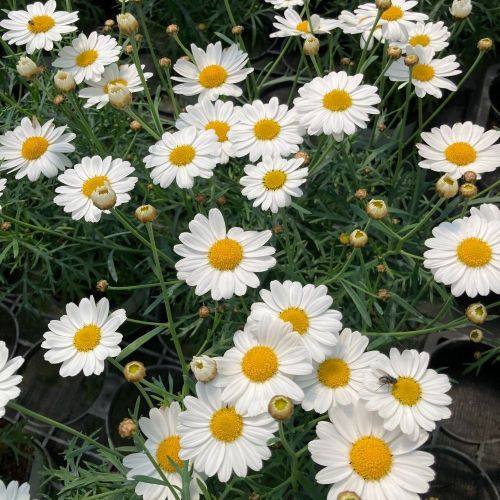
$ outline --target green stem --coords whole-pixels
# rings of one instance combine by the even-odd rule
[[[379,9],[373,25],[370,31],[368,38],[364,47],[358,64],[356,69],[356,73],[359,73],[363,65],[366,58],[367,50],[371,42],[373,35],[373,34],[382,15],[382,10]]]
[[[285,436],[283,422],[279,422],[279,434],[280,440],[284,448],[291,457],[291,478],[292,488],[294,492],[298,491],[298,457],[289,444]]]

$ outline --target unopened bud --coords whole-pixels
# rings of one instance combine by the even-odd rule
[[[384,301],[388,301],[390,299],[391,295],[389,290],[385,289],[379,289],[377,293],[378,298]]]
[[[308,35],[305,40],[303,46],[304,53],[309,56],[313,56],[317,54],[318,54],[320,46],[319,40],[314,36],[312,35]]]
[[[231,30],[232,32],[232,34],[239,35],[243,33],[244,29],[244,27],[240,25],[236,25],[238,26],[233,26]]]
[[[484,336],[483,332],[479,329],[475,329],[471,331],[469,335],[470,340],[475,343],[480,343],[483,341],[484,337]]]
[[[477,193],[478,189],[476,185],[471,183],[465,183],[460,186],[460,193],[462,197],[466,198],[470,198],[474,197]]]
[[[352,62],[352,60],[348,57],[342,57],[340,60],[340,65],[345,66],[350,66]]]
[[[302,165],[305,166],[307,166],[310,162],[310,156],[307,152],[303,151],[299,151],[293,156],[297,159],[302,159],[303,161]]]
[[[64,95],[58,94],[53,99],[53,103],[55,106],[59,106],[60,105],[64,102],[65,98]]]
[[[156,219],[158,214],[156,208],[151,205],[147,204],[138,207],[135,211],[135,216],[138,221],[142,223],[152,222]]]
[[[115,21],[112,19],[108,19],[104,22],[104,26],[109,27],[113,27],[115,25]]]
[[[486,320],[488,315],[486,307],[480,303],[473,303],[468,306],[466,310],[466,316],[469,321],[475,324],[483,324]]]
[[[203,319],[208,318],[210,315],[210,309],[206,306],[201,306],[198,311],[198,316]]]
[[[452,6],[450,8],[450,12],[456,20],[461,20],[467,18],[470,14],[472,10],[472,5],[471,0],[453,0]]]
[[[131,35],[138,31],[139,25],[137,20],[132,14],[128,13],[124,13],[122,14],[118,14],[116,18],[118,26],[120,32],[127,35]]]
[[[368,240],[368,235],[364,231],[357,229],[353,231],[352,231],[350,235],[349,236],[349,244],[355,248],[359,248],[363,247],[367,244]]]
[[[200,31],[205,31],[206,29],[206,24],[201,22],[200,21],[197,26]]]
[[[457,195],[459,190],[459,186],[457,180],[452,178],[449,174],[445,174],[438,179],[435,185],[436,191],[440,197],[445,198],[451,198]]]
[[[409,54],[404,57],[404,64],[408,67],[412,67],[418,64],[419,62],[419,57],[415,54]]]
[[[207,383],[211,381],[216,377],[217,373],[217,365],[215,360],[205,355],[200,356],[195,356],[190,363],[190,367],[197,381],[204,383]]]
[[[375,4],[378,9],[384,11],[389,9],[392,5],[392,4],[391,0],[375,0]]]
[[[66,71],[60,70],[54,75],[54,84],[56,88],[63,92],[70,92],[74,90],[76,86],[76,83],[72,74]]]
[[[339,493],[337,497],[337,500],[361,500],[361,497],[356,493],[352,491],[346,491]]]
[[[109,183],[105,182],[103,186],[97,188],[93,191],[91,195],[91,199],[94,205],[101,210],[109,210],[116,205],[117,197],[115,192]]]
[[[369,217],[376,220],[383,219],[388,213],[388,209],[386,203],[382,200],[373,199],[368,202],[366,208],[366,212]]]
[[[132,120],[129,125],[130,129],[133,131],[137,132],[141,130],[142,126],[139,121],[136,120]]]
[[[179,31],[179,27],[175,24],[171,24],[166,27],[166,33],[169,35],[174,35],[178,33]]]
[[[376,268],[377,272],[382,273],[386,272],[386,268],[385,264],[381,263],[376,266]]]
[[[475,351],[473,354],[474,359],[478,360],[482,358],[481,357],[482,355],[480,351]]]
[[[103,279],[100,280],[96,282],[96,290],[100,292],[105,292],[108,288],[109,284],[107,280]]]
[[[395,60],[399,59],[401,57],[402,53],[402,49],[398,47],[393,46],[389,46],[387,50],[387,54],[390,59]]]
[[[134,38],[138,43],[142,42],[144,37],[143,36],[143,35],[138,33],[136,34],[135,34]]]
[[[22,56],[19,60],[16,65],[16,69],[19,75],[25,79],[30,80],[37,76],[40,72],[40,69],[34,61],[28,57]]]
[[[484,39],[480,39],[477,45],[478,50],[482,52],[487,52],[493,49],[494,43],[492,39],[490,38],[482,38]]]
[[[12,226],[12,224],[11,223],[6,221],[7,222],[2,222],[0,225],[0,231],[5,232],[9,231]]]
[[[349,245],[350,243],[350,238],[349,234],[345,233],[341,233],[339,236],[339,242],[343,245]]]
[[[108,84],[108,96],[110,104],[115,108],[122,109],[129,106],[132,101],[132,94],[126,85],[119,83],[114,84]]]
[[[201,193],[200,193],[195,196],[195,201],[199,204],[204,204],[207,200],[207,196]]]
[[[366,198],[367,194],[367,190],[364,188],[361,188],[357,189],[354,195],[358,200],[362,200],[362,199]]]
[[[294,409],[294,405],[292,401],[288,396],[278,395],[273,397],[270,401],[268,405],[268,412],[274,419],[279,421],[283,421],[291,417],[293,413]]]
[[[387,127],[385,123],[382,122],[377,124],[377,128],[380,132],[384,132],[385,131]]]
[[[278,224],[274,226],[273,230],[274,234],[278,235],[283,233],[284,231],[284,229],[282,225],[280,224]]]
[[[124,418],[120,423],[118,429],[118,434],[119,434],[121,438],[125,439],[127,438],[131,438],[136,431],[137,430],[137,426],[135,422],[131,419],[129,418]]]
[[[475,172],[471,171],[466,171],[463,175],[463,179],[468,183],[475,183],[477,180],[477,175]]]
[[[124,51],[127,55],[131,55],[134,51],[133,46],[131,44],[127,44],[129,45],[125,46]]]
[[[220,195],[216,200],[217,205],[222,206],[226,204],[227,203],[227,199],[224,195]]]
[[[143,363],[139,361],[131,361],[124,366],[123,372],[125,379],[129,382],[135,383],[143,380],[146,375],[146,370]]]
[[[159,65],[162,67],[167,67],[171,66],[171,59],[166,57],[163,57],[159,59]]]

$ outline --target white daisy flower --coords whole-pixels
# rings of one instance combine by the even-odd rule
[[[271,399],[277,395],[287,396],[297,403],[301,402],[304,395],[302,390],[293,379],[295,375],[304,375],[310,373],[312,369],[310,356],[299,335],[292,331],[291,325],[270,316],[257,324],[252,328],[246,326],[244,331],[237,331],[233,337],[234,347],[225,352],[224,356],[217,359],[218,375],[213,384],[222,388],[222,400],[235,405],[236,412],[246,413],[252,416],[265,412]]]
[[[213,130],[217,137],[220,149],[219,154],[218,163],[226,164],[230,157],[234,156],[232,144],[228,137],[228,133],[235,124],[238,123],[240,108],[235,106],[231,101],[224,102],[220,100],[213,102],[206,100],[193,105],[186,106],[186,112],[180,113],[179,117],[175,124],[178,129],[183,129],[190,126],[194,126],[198,131]]]
[[[84,106],[86,108],[96,105],[97,109],[104,107],[109,101],[108,89],[111,85],[120,84],[127,88],[129,92],[134,93],[143,91],[141,80],[135,65],[130,65],[126,64],[120,65],[113,63],[106,67],[100,79],[95,82],[90,80],[84,82],[89,86],[79,91],[80,98],[88,99]],[[154,75],[149,72],[144,72],[144,77],[146,81]],[[145,66],[143,65],[140,67],[144,70]]]
[[[78,20],[78,12],[56,11],[56,0],[49,0],[44,4],[37,2],[26,6],[26,10],[8,11],[8,18],[1,21],[0,26],[8,31],[1,36],[5,40],[10,44],[14,44],[19,46],[26,45],[26,52],[31,55],[35,50],[40,49],[52,51],[54,42],[61,42],[63,34],[72,32],[77,30],[77,27],[72,25]]]
[[[361,34],[360,43],[361,48],[364,48],[370,37],[371,29],[373,25],[373,18],[362,15],[355,14],[344,9],[339,16],[337,23],[337,27],[341,29],[346,34]],[[367,48],[371,50],[373,47],[375,39],[384,43],[385,39],[383,38],[380,23],[374,30]]]
[[[161,469],[164,476],[179,496],[182,490],[182,477],[177,471],[171,460],[181,469],[185,463],[178,457],[181,450],[180,439],[177,428],[178,424],[178,419],[181,409],[178,402],[172,402],[169,407],[153,408],[149,410],[149,418],[143,416],[139,420],[139,426],[142,432],[147,437],[145,447]],[[146,476],[155,480],[162,481],[162,477],[145,452],[131,454],[125,457],[123,461],[124,466],[131,470],[127,474],[127,479],[134,480],[135,476]],[[134,492],[145,500],[172,500],[177,499],[169,486],[138,481]],[[200,491],[195,476],[190,483],[190,500],[198,500]]]
[[[115,207],[127,202],[131,199],[128,192],[132,191],[138,179],[134,177],[129,177],[134,171],[129,162],[121,159],[112,159],[111,155],[103,159],[98,156],[82,158],[80,163],[67,170],[57,178],[63,185],[54,189],[58,195],[53,199],[56,204],[63,207],[65,212],[71,213],[74,220],[84,219],[88,222],[99,222],[103,212],[109,214],[108,210],[101,210],[94,205],[91,198],[93,192],[97,189],[109,185],[117,196]]]
[[[457,86],[450,80],[446,77],[457,75],[463,72],[460,69],[455,55],[450,55],[440,59],[434,59],[435,52],[431,47],[422,47],[418,45],[414,47],[407,45],[406,54],[416,54],[420,60],[412,69],[412,77],[411,81],[415,88],[416,95],[421,98],[428,94],[438,98],[442,97],[442,89],[453,91],[457,90]],[[400,58],[389,67],[385,74],[392,81],[399,81],[404,82],[398,87],[402,88],[408,83],[409,77],[409,68],[404,63],[403,58]]]
[[[429,18],[426,14],[414,12],[410,10],[418,4],[418,0],[392,0],[391,7],[383,12],[377,24],[381,27],[382,36],[387,40],[393,42],[399,42],[408,38],[408,30],[413,26],[415,22],[421,21],[425,21]],[[378,14],[378,9],[375,3],[367,3],[360,6],[353,12],[363,18],[370,19],[370,30]]]
[[[271,454],[267,442],[272,438],[278,427],[277,423],[267,412],[253,417],[237,412],[234,407],[223,403],[220,390],[211,384],[197,383],[196,387],[197,397],[188,396],[183,400],[186,410],[179,415],[178,432],[180,436],[181,451],[179,455],[181,459],[192,460],[195,470],[210,477],[217,475],[219,480],[223,483],[227,482],[233,473],[240,477],[246,477],[248,469],[258,472],[262,467],[262,461],[270,458]]]
[[[177,278],[185,281],[190,286],[196,286],[195,293],[200,296],[210,291],[213,300],[228,299],[234,295],[241,296],[246,293],[247,287],[256,288],[261,284],[255,273],[267,271],[277,263],[273,256],[275,248],[263,245],[272,237],[271,231],[245,231],[237,226],[227,231],[225,222],[221,212],[217,209],[210,209],[208,217],[198,213],[189,224],[190,232],[181,233],[179,237],[182,244],[174,245],[174,251],[183,258],[176,263]]]
[[[337,26],[337,20],[325,19],[316,14],[311,14],[310,19],[311,27],[307,18],[303,20],[299,14],[292,8],[287,8],[284,13],[284,17],[277,15],[275,17],[276,22],[272,25],[278,30],[270,35],[271,38],[280,37],[300,36],[305,39],[311,33],[315,35],[322,34],[327,34]]]
[[[478,295],[487,295],[491,292],[500,293],[500,220],[490,221],[481,216],[475,214],[463,219],[457,219],[452,222],[443,222],[432,230],[433,238],[425,240],[425,244],[429,249],[424,254],[424,266],[431,271],[436,281],[451,286],[451,293],[455,296],[459,296],[465,293],[470,297]]]
[[[367,411],[361,400],[355,405],[335,407],[329,411],[330,421],[319,422],[316,428],[318,439],[311,441],[308,446],[313,461],[324,467],[316,476],[316,481],[321,484],[332,484],[327,496],[327,500],[336,500],[343,491],[354,491],[360,498],[368,500],[418,500],[422,494],[429,490],[429,483],[436,477],[431,467],[434,462],[433,456],[429,453],[416,450],[427,440],[427,434],[423,433],[417,441],[412,441],[398,430],[388,431],[384,428],[384,422],[376,413]]]
[[[65,154],[75,151],[75,147],[70,143],[76,136],[72,133],[65,133],[67,126],[55,127],[52,119],[41,126],[35,116],[31,119],[26,117],[21,120],[21,124],[12,131],[8,131],[0,137],[0,157],[3,161],[0,165],[0,171],[16,172],[15,178],[19,179],[27,176],[30,181],[37,181],[40,176],[53,177],[61,170],[71,166],[71,162]]]
[[[325,349],[326,356],[323,362],[313,362],[313,371],[309,374],[296,377],[296,381],[305,393],[302,402],[302,408],[307,411],[313,410],[319,413],[324,413],[335,406],[353,404],[357,402],[362,388],[365,375],[371,368],[371,364],[377,356],[377,352],[365,352],[370,340],[358,332],[346,328],[341,333],[335,347]]]
[[[94,31],[87,37],[84,33],[80,33],[78,37],[73,40],[71,46],[65,46],[58,52],[58,57],[52,64],[55,68],[60,68],[72,74],[77,84],[85,80],[98,82],[105,71],[105,67],[118,60],[121,49],[114,38],[108,35],[100,35]]]
[[[476,215],[484,219],[489,222],[492,221],[500,221],[500,208],[493,204],[489,203],[486,203],[479,206],[479,208],[473,206],[470,210],[471,215]]]
[[[330,308],[333,301],[324,285],[316,286],[309,284],[303,285],[299,282],[294,282],[287,280],[282,283],[274,279],[270,284],[270,290],[261,290],[260,295],[263,301],[252,304],[251,311],[248,321],[250,325],[267,320],[268,316],[276,317],[292,325],[293,331],[299,333],[304,344],[310,353],[313,360],[319,362],[325,360],[325,352],[330,348],[336,345],[338,338],[338,334],[342,328],[342,316],[340,312]]]
[[[17,387],[22,380],[22,376],[14,374],[24,362],[24,358],[20,356],[15,357],[8,361],[9,352],[4,341],[0,341],[0,418],[3,418],[5,414],[5,408],[8,402],[18,397],[20,393],[20,389]]]
[[[436,53],[449,46],[449,42],[448,41],[451,35],[448,29],[441,20],[435,23],[429,22],[428,23],[420,22],[413,25],[408,28],[408,37],[400,43],[394,43],[394,45],[406,50],[407,45],[414,47],[418,46],[425,47],[431,47]]]
[[[152,168],[151,177],[154,184],[158,184],[164,189],[174,182],[181,188],[191,188],[194,184],[194,178],[199,177],[207,179],[213,176],[213,170],[216,166],[220,157],[220,147],[216,133],[213,129],[198,131],[193,125],[176,132],[165,132],[160,140],[149,148],[150,155],[144,157],[145,168]]]
[[[361,84],[364,74],[357,74],[350,77],[345,71],[332,72],[323,77],[316,77],[298,90],[299,96],[294,99],[295,111],[301,122],[306,127],[309,135],[318,135],[322,133],[332,135],[338,141],[342,140],[345,134],[350,135],[354,134],[357,127],[365,129],[370,119],[370,114],[379,114],[379,110],[372,106],[381,102],[377,87]]]
[[[500,164],[500,144],[494,144],[500,139],[500,132],[495,130],[484,131],[485,129],[469,121],[464,123],[455,123],[451,128],[447,125],[432,128],[430,132],[424,132],[420,135],[424,143],[417,144],[418,151],[423,160],[419,162],[419,167],[440,172],[445,172],[455,179],[459,179],[466,171],[473,171],[480,179],[482,173],[494,171]]]
[[[174,93],[190,96],[199,95],[199,100],[216,100],[222,95],[237,97],[242,96],[242,89],[235,84],[246,79],[247,75],[253,72],[253,68],[244,68],[248,61],[248,54],[240,50],[236,43],[222,50],[221,41],[207,46],[205,51],[192,44],[191,49],[195,63],[181,59],[177,60],[173,69],[182,76],[172,76],[172,80],[182,82],[173,87]]]
[[[266,105],[258,99],[250,104],[245,104],[241,109],[240,120],[230,131],[228,136],[234,147],[236,157],[249,156],[250,161],[255,161],[264,156],[272,156],[285,157],[298,151],[298,145],[303,142],[304,129],[299,123],[297,115],[293,109],[289,110],[286,104],[279,104],[278,97],[272,97]]]
[[[398,428],[413,440],[417,440],[423,431],[429,432],[435,429],[437,421],[448,419],[452,414],[448,407],[452,401],[451,397],[446,394],[452,387],[446,374],[438,374],[434,369],[428,369],[429,359],[429,353],[412,350],[405,350],[401,353],[395,348],[391,348],[389,357],[384,354],[379,353],[365,379],[361,392],[360,397],[366,400],[366,408],[370,411],[375,411],[383,420],[384,427],[390,431]]]
[[[0,478],[0,498],[3,500],[30,500],[30,487],[29,483],[22,483],[20,484],[16,481],[12,481],[6,485]]]
[[[1,179],[0,177],[0,198],[3,194],[3,192],[6,186],[7,180],[5,179]]]
[[[241,178],[240,183],[243,187],[242,194],[250,200],[254,200],[253,207],[261,206],[262,210],[270,210],[274,213],[277,213],[279,208],[289,206],[292,202],[292,197],[300,197],[303,193],[299,186],[306,182],[308,168],[299,168],[303,163],[303,159],[297,159],[293,158],[288,160],[282,158],[265,156],[259,164],[255,165],[246,165],[244,170],[247,175]]]
[[[303,0],[265,0],[266,2],[271,4],[276,9],[285,9],[296,6],[302,6],[303,4]]]
[[[93,295],[89,298],[83,298],[78,305],[69,302],[66,306],[66,314],[59,319],[50,321],[48,325],[49,330],[44,335],[44,341],[40,346],[47,350],[43,358],[52,364],[62,363],[59,372],[62,377],[74,376],[83,371],[85,376],[102,374],[105,366],[105,360],[109,357],[115,357],[121,352],[120,343],[123,336],[116,330],[126,321],[126,314],[124,309],[119,309],[109,314],[109,302],[107,298],[103,298],[96,304]]]

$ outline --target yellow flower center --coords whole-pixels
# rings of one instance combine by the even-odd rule
[[[412,36],[409,40],[409,44],[410,44],[414,47],[418,45],[425,47],[428,46],[431,40],[429,36],[425,34],[419,34]]]
[[[309,325],[309,318],[307,314],[303,309],[294,307],[289,307],[281,312],[279,316],[283,321],[291,323],[294,331],[295,331],[302,335],[306,333],[308,329]]]
[[[227,123],[222,121],[215,120],[213,121],[209,121],[205,126],[205,130],[214,130],[218,138],[218,142],[224,142],[228,140],[228,136],[227,135],[230,129],[230,127]]]
[[[281,127],[278,122],[273,119],[262,119],[255,123],[254,128],[254,133],[255,137],[259,140],[271,140],[275,138],[281,131]]]
[[[303,33],[307,33],[310,31],[309,28],[309,24],[307,20],[301,22],[296,25],[296,30],[297,30]]]
[[[181,468],[183,465],[183,461],[179,457],[179,453],[181,449],[179,436],[175,435],[172,435],[163,440],[159,445],[156,454],[156,458],[158,463],[163,470],[168,473],[175,473],[176,471],[175,466],[169,461],[171,460]]]
[[[431,81],[435,74],[435,70],[432,66],[425,64],[417,64],[413,67],[412,74],[412,79],[423,82]]]
[[[475,268],[478,267],[482,267],[486,265],[491,261],[493,252],[491,246],[481,239],[474,237],[469,237],[460,242],[456,250],[457,256],[460,261],[467,266]]]
[[[351,107],[352,103],[352,99],[349,93],[343,90],[333,90],[324,95],[323,100],[323,106],[327,109],[333,112],[337,112],[344,111]]]
[[[226,238],[217,241],[213,243],[208,252],[208,260],[212,267],[220,271],[232,271],[238,266],[243,258],[244,253],[243,248],[240,243],[233,239]]]
[[[101,328],[94,324],[85,325],[76,331],[73,340],[73,344],[76,350],[80,352],[86,352],[94,350],[99,344],[101,339]]]
[[[403,17],[404,13],[403,9],[397,6],[391,6],[390,8],[384,11],[381,17],[381,19],[385,20],[386,21],[396,21]]]
[[[28,29],[31,33],[44,33],[48,31],[55,26],[55,20],[51,16],[45,15],[41,15],[37,16],[34,16],[29,20],[27,25]]]
[[[469,143],[463,142],[458,142],[450,144],[445,150],[444,153],[447,160],[452,163],[460,167],[468,165],[476,160],[477,155],[476,151]]]
[[[271,190],[276,190],[281,188],[285,183],[287,179],[287,175],[280,170],[274,170],[267,172],[263,178],[263,184],[266,189]]]
[[[106,95],[109,91],[109,87],[113,85],[120,84],[126,87],[128,84],[127,80],[119,78],[118,79],[112,80],[105,84],[103,88],[104,93],[106,93]]]
[[[422,392],[420,384],[417,381],[410,377],[399,377],[392,387],[392,394],[402,405],[409,406],[413,406],[420,401]]]
[[[48,140],[43,137],[39,136],[34,136],[26,139],[22,146],[21,153],[22,157],[26,160],[35,160],[39,158],[47,151],[49,144]]]
[[[169,161],[174,165],[178,167],[184,167],[192,162],[196,155],[196,151],[194,147],[190,145],[181,145],[173,148],[169,155]]]
[[[95,190],[104,186],[107,181],[108,183],[108,177],[104,175],[98,175],[100,176],[95,176],[88,179],[83,183],[82,190],[83,194],[87,197],[90,198],[92,194]]]
[[[371,436],[364,436],[359,439],[352,445],[349,456],[351,465],[354,471],[366,481],[377,481],[385,477],[391,470],[393,460],[391,450],[385,441],[377,437]]]
[[[320,383],[325,386],[331,388],[337,388],[346,386],[349,382],[350,378],[350,368],[344,360],[339,358],[330,358],[322,362],[317,369],[317,377]]]
[[[265,382],[274,376],[278,372],[279,361],[273,349],[266,346],[259,345],[251,348],[247,351],[242,360],[241,365],[242,370],[246,377],[253,382],[257,383],[261,383]]]
[[[95,50],[90,49],[92,50],[86,50],[81,52],[76,58],[76,64],[81,67],[86,67],[94,63],[98,57],[98,52]]]
[[[203,87],[208,88],[214,88],[222,85],[226,81],[228,74],[225,68],[219,65],[209,65],[204,68],[200,71],[199,78],[199,82]]]
[[[242,416],[237,413],[233,407],[229,407],[227,408],[222,408],[218,410],[212,415],[210,423],[210,429],[214,438],[225,443],[231,443],[238,439],[242,434],[244,425]]]

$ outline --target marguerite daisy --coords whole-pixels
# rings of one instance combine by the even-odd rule
[[[123,463],[130,470],[127,475],[127,479],[134,480],[135,476],[146,476],[155,480],[160,481],[166,479],[171,486],[138,481],[134,492],[145,500],[176,500],[182,492],[182,478],[170,460],[182,469],[184,465],[183,461],[178,457],[181,450],[180,439],[177,428],[178,424],[178,419],[181,409],[178,402],[172,402],[169,407],[153,408],[149,411],[149,418],[143,416],[139,420],[139,426],[142,432],[147,437],[145,447],[161,469],[164,477],[159,472],[145,452],[130,454],[124,458]],[[190,499],[195,500],[199,498],[199,488],[196,481],[196,477],[193,477],[190,483]],[[178,496],[174,495],[173,489]]]
[[[78,20],[78,12],[56,11],[56,0],[49,0],[44,4],[37,2],[26,6],[26,10],[8,11],[8,18],[1,21],[0,26],[8,31],[1,36],[10,44],[26,45],[26,53],[31,54],[38,49],[43,49],[49,51],[53,49],[53,43],[61,41],[63,34],[72,32],[77,30],[77,27],[72,25]]]
[[[441,89],[447,89],[454,92],[457,88],[456,85],[446,77],[453,76],[461,73],[455,54],[439,59],[434,58],[435,53],[432,47],[423,47],[419,45],[413,47],[409,45],[406,50],[406,54],[416,54],[420,60],[412,69],[412,75],[411,82],[414,86],[416,95],[421,98],[428,94],[438,98],[442,98],[442,93]],[[408,84],[410,68],[404,64],[403,57],[393,63],[385,73],[391,81],[399,81],[404,82],[398,87],[401,88]]]
[[[309,135],[330,134],[338,141],[342,140],[345,134],[350,135],[354,134],[357,127],[366,128],[370,114],[376,114],[380,112],[372,105],[380,103],[377,87],[362,84],[363,74],[348,76],[345,71],[340,72],[332,72],[323,77],[316,77],[298,90],[299,96],[294,99],[295,110],[302,124],[307,127],[307,131]]]
[[[392,431],[399,427],[401,431],[413,440],[417,440],[423,431],[429,432],[435,429],[436,421],[449,418],[451,413],[448,407],[451,403],[451,397],[446,394],[452,387],[446,374],[438,374],[434,369],[428,369],[429,353],[412,350],[405,350],[401,353],[395,348],[391,348],[389,357],[384,354],[379,353],[365,379],[360,395],[366,402],[366,408],[371,411],[376,411],[383,420],[383,425],[387,430]]]
[[[361,48],[364,48],[370,37],[371,29],[373,25],[373,18],[356,14],[346,10],[343,10],[339,16],[337,23],[337,27],[341,29],[346,34],[361,34],[360,43]],[[371,51],[375,40],[384,41],[380,24],[374,30],[367,48]]]
[[[316,428],[318,439],[311,441],[308,446],[313,461],[324,467],[315,477],[319,484],[332,484],[327,496],[327,500],[337,500],[343,491],[352,491],[364,500],[419,500],[421,494],[426,493],[435,475],[431,467],[435,459],[429,453],[416,450],[427,440],[427,433],[422,433],[417,441],[412,441],[398,430],[388,431],[384,428],[384,422],[376,413],[368,411],[360,400],[357,404],[332,408],[329,413],[330,421],[319,422]]]
[[[309,284],[303,285],[299,282],[294,282],[287,280],[282,283],[273,279],[270,285],[270,290],[261,290],[260,295],[263,301],[252,304],[249,319],[249,324],[265,321],[268,316],[277,317],[286,322],[291,324],[293,331],[299,333],[304,344],[310,353],[313,360],[320,362],[324,360],[326,351],[337,344],[338,334],[342,328],[342,316],[340,312],[330,308],[333,300],[327,293],[327,289],[325,285],[316,286]]]
[[[221,42],[208,45],[205,51],[192,44],[191,49],[193,55],[194,63],[180,58],[174,65],[174,70],[182,76],[172,76],[172,80],[182,82],[173,87],[174,92],[188,96],[199,95],[199,100],[216,100],[222,95],[237,97],[241,96],[243,90],[235,84],[246,79],[247,75],[252,72],[254,68],[244,68],[248,60],[248,55],[242,51],[234,44],[222,50]]]
[[[302,401],[304,395],[302,390],[293,379],[295,375],[304,375],[310,373],[312,369],[310,355],[297,333],[292,331],[291,325],[273,317],[269,317],[258,322],[252,329],[246,326],[244,331],[237,331],[233,337],[234,347],[225,352],[224,356],[217,359],[218,376],[213,383],[222,389],[222,400],[235,405],[236,412],[246,413],[252,416],[265,412],[272,397],[279,395],[287,396],[297,403]]]
[[[274,213],[277,213],[279,208],[289,206],[292,202],[292,197],[300,197],[303,193],[299,186],[306,182],[308,168],[299,168],[303,163],[303,159],[291,159],[287,160],[282,158],[265,156],[259,164],[255,165],[247,165],[244,170],[247,175],[240,178],[240,183],[243,187],[242,194],[250,200],[254,200],[253,207],[261,206],[262,210],[270,210]]]
[[[212,130],[216,133],[220,148],[218,162],[225,164],[233,154],[233,147],[231,142],[228,137],[228,134],[231,129],[239,120],[239,107],[235,107],[231,101],[224,102],[220,100],[214,102],[207,100],[186,107],[186,112],[180,113],[179,117],[175,124],[178,129],[183,129],[190,126],[194,126],[198,131]]]
[[[20,484],[16,481],[12,481],[6,485],[0,478],[0,498],[3,500],[30,500],[30,487],[29,483],[22,483]]]
[[[424,132],[420,135],[424,143],[417,144],[419,155],[424,159],[418,163],[421,168],[448,173],[453,179],[459,179],[466,171],[473,171],[480,179],[482,173],[493,171],[500,166],[500,144],[495,144],[500,137],[500,132],[493,130],[486,131],[482,126],[474,125],[471,121],[463,123],[455,123],[451,128],[447,125],[432,128],[430,132]]]
[[[272,438],[278,427],[277,423],[267,412],[253,417],[238,412],[233,406],[225,404],[222,400],[220,390],[211,384],[197,383],[196,388],[197,397],[187,396],[184,400],[186,410],[179,415],[178,434],[179,432],[181,450],[178,456],[184,460],[192,460],[195,470],[210,477],[217,474],[219,481],[224,483],[228,481],[233,472],[240,477],[245,477],[249,469],[256,471],[262,469],[262,461],[268,459],[271,455],[267,442]]]
[[[362,388],[365,375],[371,368],[371,364],[377,356],[377,352],[365,352],[370,340],[358,332],[346,328],[341,332],[337,344],[332,348],[325,348],[326,357],[321,363],[314,362],[312,373],[296,377],[296,381],[305,393],[302,402],[303,409],[307,411],[313,410],[319,413],[324,413],[335,406],[353,404],[357,402]]]
[[[271,4],[276,9],[284,9],[295,6],[302,6],[303,4],[303,0],[265,0],[266,2]]]
[[[405,49],[407,45],[414,47],[418,46],[425,47],[431,47],[435,52],[439,52],[449,45],[450,32],[449,31],[442,21],[434,23],[430,22],[429,23],[419,22],[409,27],[408,28],[408,38],[401,43],[395,43],[395,45]]]
[[[180,188],[191,188],[194,184],[194,177],[210,178],[213,174],[213,170],[217,164],[220,156],[220,148],[217,136],[213,129],[199,131],[194,126],[190,126],[174,133],[166,132],[162,135],[162,139],[148,149],[151,154],[144,158],[145,167],[152,169],[151,176],[154,184],[158,184],[163,188],[168,187],[174,180]]]
[[[300,36],[305,39],[309,33],[315,35],[328,33],[338,25],[337,21],[323,18],[316,14],[310,15],[310,25],[307,17],[304,21],[297,12],[291,8],[287,8],[284,13],[284,17],[279,16],[275,16],[276,22],[272,25],[278,30],[270,35],[271,38],[278,37]]]
[[[491,292],[500,293],[500,220],[490,221],[479,215],[475,214],[462,219],[457,219],[452,222],[443,222],[432,230],[433,238],[427,239],[424,244],[429,248],[424,254],[424,266],[432,272],[436,281],[451,286],[451,293],[455,296],[461,296],[464,292],[471,298],[477,295],[487,295]]]
[[[80,33],[78,37],[73,40],[71,46],[65,46],[58,52],[58,57],[52,64],[55,68],[60,68],[72,74],[77,84],[84,80],[95,81],[99,81],[105,71],[105,67],[118,60],[121,49],[114,38],[108,35],[100,35],[94,31],[87,37],[84,33]]]
[[[228,136],[234,147],[236,157],[249,156],[250,161],[255,161],[264,156],[272,156],[285,157],[299,150],[298,144],[302,144],[304,131],[294,110],[289,110],[286,104],[279,104],[278,97],[272,97],[266,105],[258,99],[250,104],[246,104],[242,107],[239,121],[230,131]]]
[[[5,415],[5,408],[8,402],[18,397],[20,393],[20,389],[17,387],[22,380],[22,376],[14,374],[24,362],[24,358],[20,356],[8,360],[9,352],[4,341],[0,341],[0,419]]]
[[[7,179],[0,179],[0,198],[3,194],[3,192],[6,186]]]
[[[59,372],[62,377],[74,376],[83,371],[85,377],[93,374],[98,375],[103,372],[106,358],[117,356],[121,350],[119,345],[123,337],[117,330],[126,319],[125,309],[119,309],[109,314],[109,300],[102,297],[96,305],[93,295],[89,298],[83,298],[78,305],[69,302],[66,306],[66,314],[59,319],[50,321],[48,325],[49,331],[44,334],[44,341],[40,346],[47,350],[43,358],[52,364],[62,363]]]
[[[418,0],[392,0],[391,7],[383,12],[378,22],[384,39],[393,42],[399,42],[408,39],[408,30],[418,21],[425,21],[429,18],[426,14],[414,12],[410,10],[418,4]],[[359,6],[354,12],[362,18],[370,19],[370,30],[378,14],[378,9],[375,3],[367,3]]]
[[[484,219],[489,222],[492,221],[500,221],[500,207],[490,203],[486,203],[479,206],[479,208],[473,206],[470,211],[471,215],[476,215]]]
[[[87,108],[96,105],[97,109],[104,107],[109,101],[108,89],[110,85],[117,84],[123,85],[132,93],[143,91],[141,80],[135,65],[130,65],[126,64],[120,65],[114,63],[105,68],[104,72],[99,80],[95,82],[91,80],[84,82],[89,86],[79,91],[80,98],[88,99],[84,106]],[[154,74],[149,72],[144,72],[144,77],[147,81]],[[145,66],[141,65],[143,71]]]
[[[36,181],[40,176],[53,177],[60,171],[72,165],[66,154],[73,152],[76,148],[70,143],[76,136],[72,133],[64,133],[67,126],[55,127],[52,119],[41,125],[34,116],[31,120],[26,117],[21,120],[21,124],[12,131],[8,131],[0,137],[0,160],[4,160],[0,165],[0,170],[11,172],[16,171],[16,180],[27,176],[30,181]]]
[[[195,293],[200,296],[210,291],[213,300],[228,299],[235,295],[240,296],[246,294],[247,287],[256,288],[260,285],[259,280],[255,273],[266,271],[277,263],[273,256],[275,248],[263,245],[272,237],[271,231],[245,231],[241,228],[235,227],[226,232],[226,225],[221,212],[217,209],[211,209],[207,217],[199,213],[189,224],[190,232],[184,232],[179,237],[182,244],[174,245],[174,251],[183,258],[176,263],[177,277],[191,286],[196,286]]]
[[[84,218],[88,222],[99,222],[102,214],[110,211],[98,209],[93,203],[91,197],[95,190],[109,185],[117,196],[115,207],[127,202],[131,199],[128,192],[132,191],[138,179],[129,175],[134,172],[134,168],[130,166],[130,163],[119,158],[114,160],[110,155],[103,159],[98,156],[82,158],[80,163],[69,169],[59,176],[58,180],[64,185],[54,189],[58,195],[53,199],[56,204],[63,207],[65,212],[71,213],[74,220]]]

